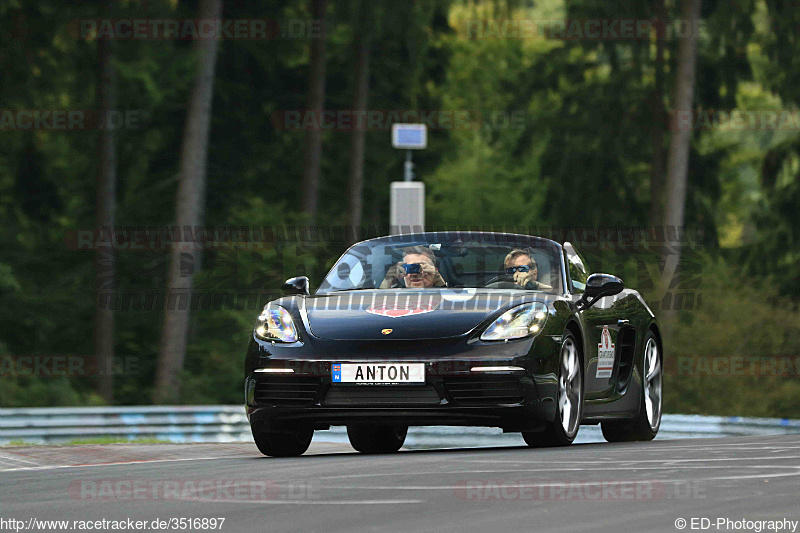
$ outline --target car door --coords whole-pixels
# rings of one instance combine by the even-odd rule
[[[619,352],[618,348],[620,327],[626,324],[620,314],[620,306],[616,304],[620,295],[601,298],[588,309],[580,311],[585,327],[585,340],[586,344],[584,348],[585,362],[584,390],[586,399],[595,399],[608,396],[613,392],[619,365]],[[590,273],[583,259],[571,243],[566,242],[564,246],[569,274],[573,301],[577,303],[583,295],[588,277]]]

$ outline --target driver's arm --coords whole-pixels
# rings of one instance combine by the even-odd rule
[[[552,287],[546,284],[537,281],[533,281],[528,283],[528,286],[526,286],[526,289],[545,290],[552,290]]]
[[[433,280],[433,283],[435,287],[446,287],[447,285],[446,281],[443,278],[438,270],[436,270]]]

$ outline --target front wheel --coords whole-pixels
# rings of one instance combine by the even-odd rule
[[[279,432],[264,432],[252,427],[254,440],[258,448],[264,455],[276,457],[293,457],[302,455],[308,448],[311,442],[314,430],[310,427],[301,428]]]
[[[662,379],[663,358],[655,334],[650,330],[645,339],[645,346],[643,356],[643,367],[642,391],[639,415],[633,421],[625,422],[605,422],[601,423],[603,436],[609,442],[642,441],[648,441],[653,439],[659,431],[662,411]]]
[[[583,409],[583,371],[582,362],[579,352],[579,345],[574,335],[568,331],[563,335],[560,353],[559,375],[558,380],[559,385],[556,406],[556,415],[554,421],[547,424],[543,432],[522,432],[523,438],[530,447],[540,447],[563,446],[571,444],[574,440],[578,432]]]
[[[406,438],[408,427],[404,426],[378,425],[372,424],[360,424],[356,425],[347,425],[347,432],[349,440],[354,449],[362,453],[392,453],[398,451],[402,446]]]

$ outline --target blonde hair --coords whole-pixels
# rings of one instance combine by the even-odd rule
[[[510,252],[506,255],[504,262],[504,267],[508,268],[515,259],[520,256],[525,255],[529,257],[531,265],[538,268],[536,262],[530,253],[522,249],[515,249]]]

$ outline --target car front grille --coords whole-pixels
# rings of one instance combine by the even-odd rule
[[[386,386],[374,385],[361,385],[357,386],[331,386],[324,401],[324,405],[331,406],[419,406],[436,405],[440,403],[440,398],[434,387],[430,385],[421,386],[391,385]]]
[[[254,394],[255,402],[260,405],[287,406],[302,406],[314,404],[322,380],[318,377],[304,376],[267,376],[259,379],[256,383]]]
[[[525,399],[520,381],[516,378],[502,375],[497,376],[473,376],[444,378],[443,383],[446,390],[453,402],[463,405],[471,405],[475,406],[482,405],[513,404],[520,403]]]

